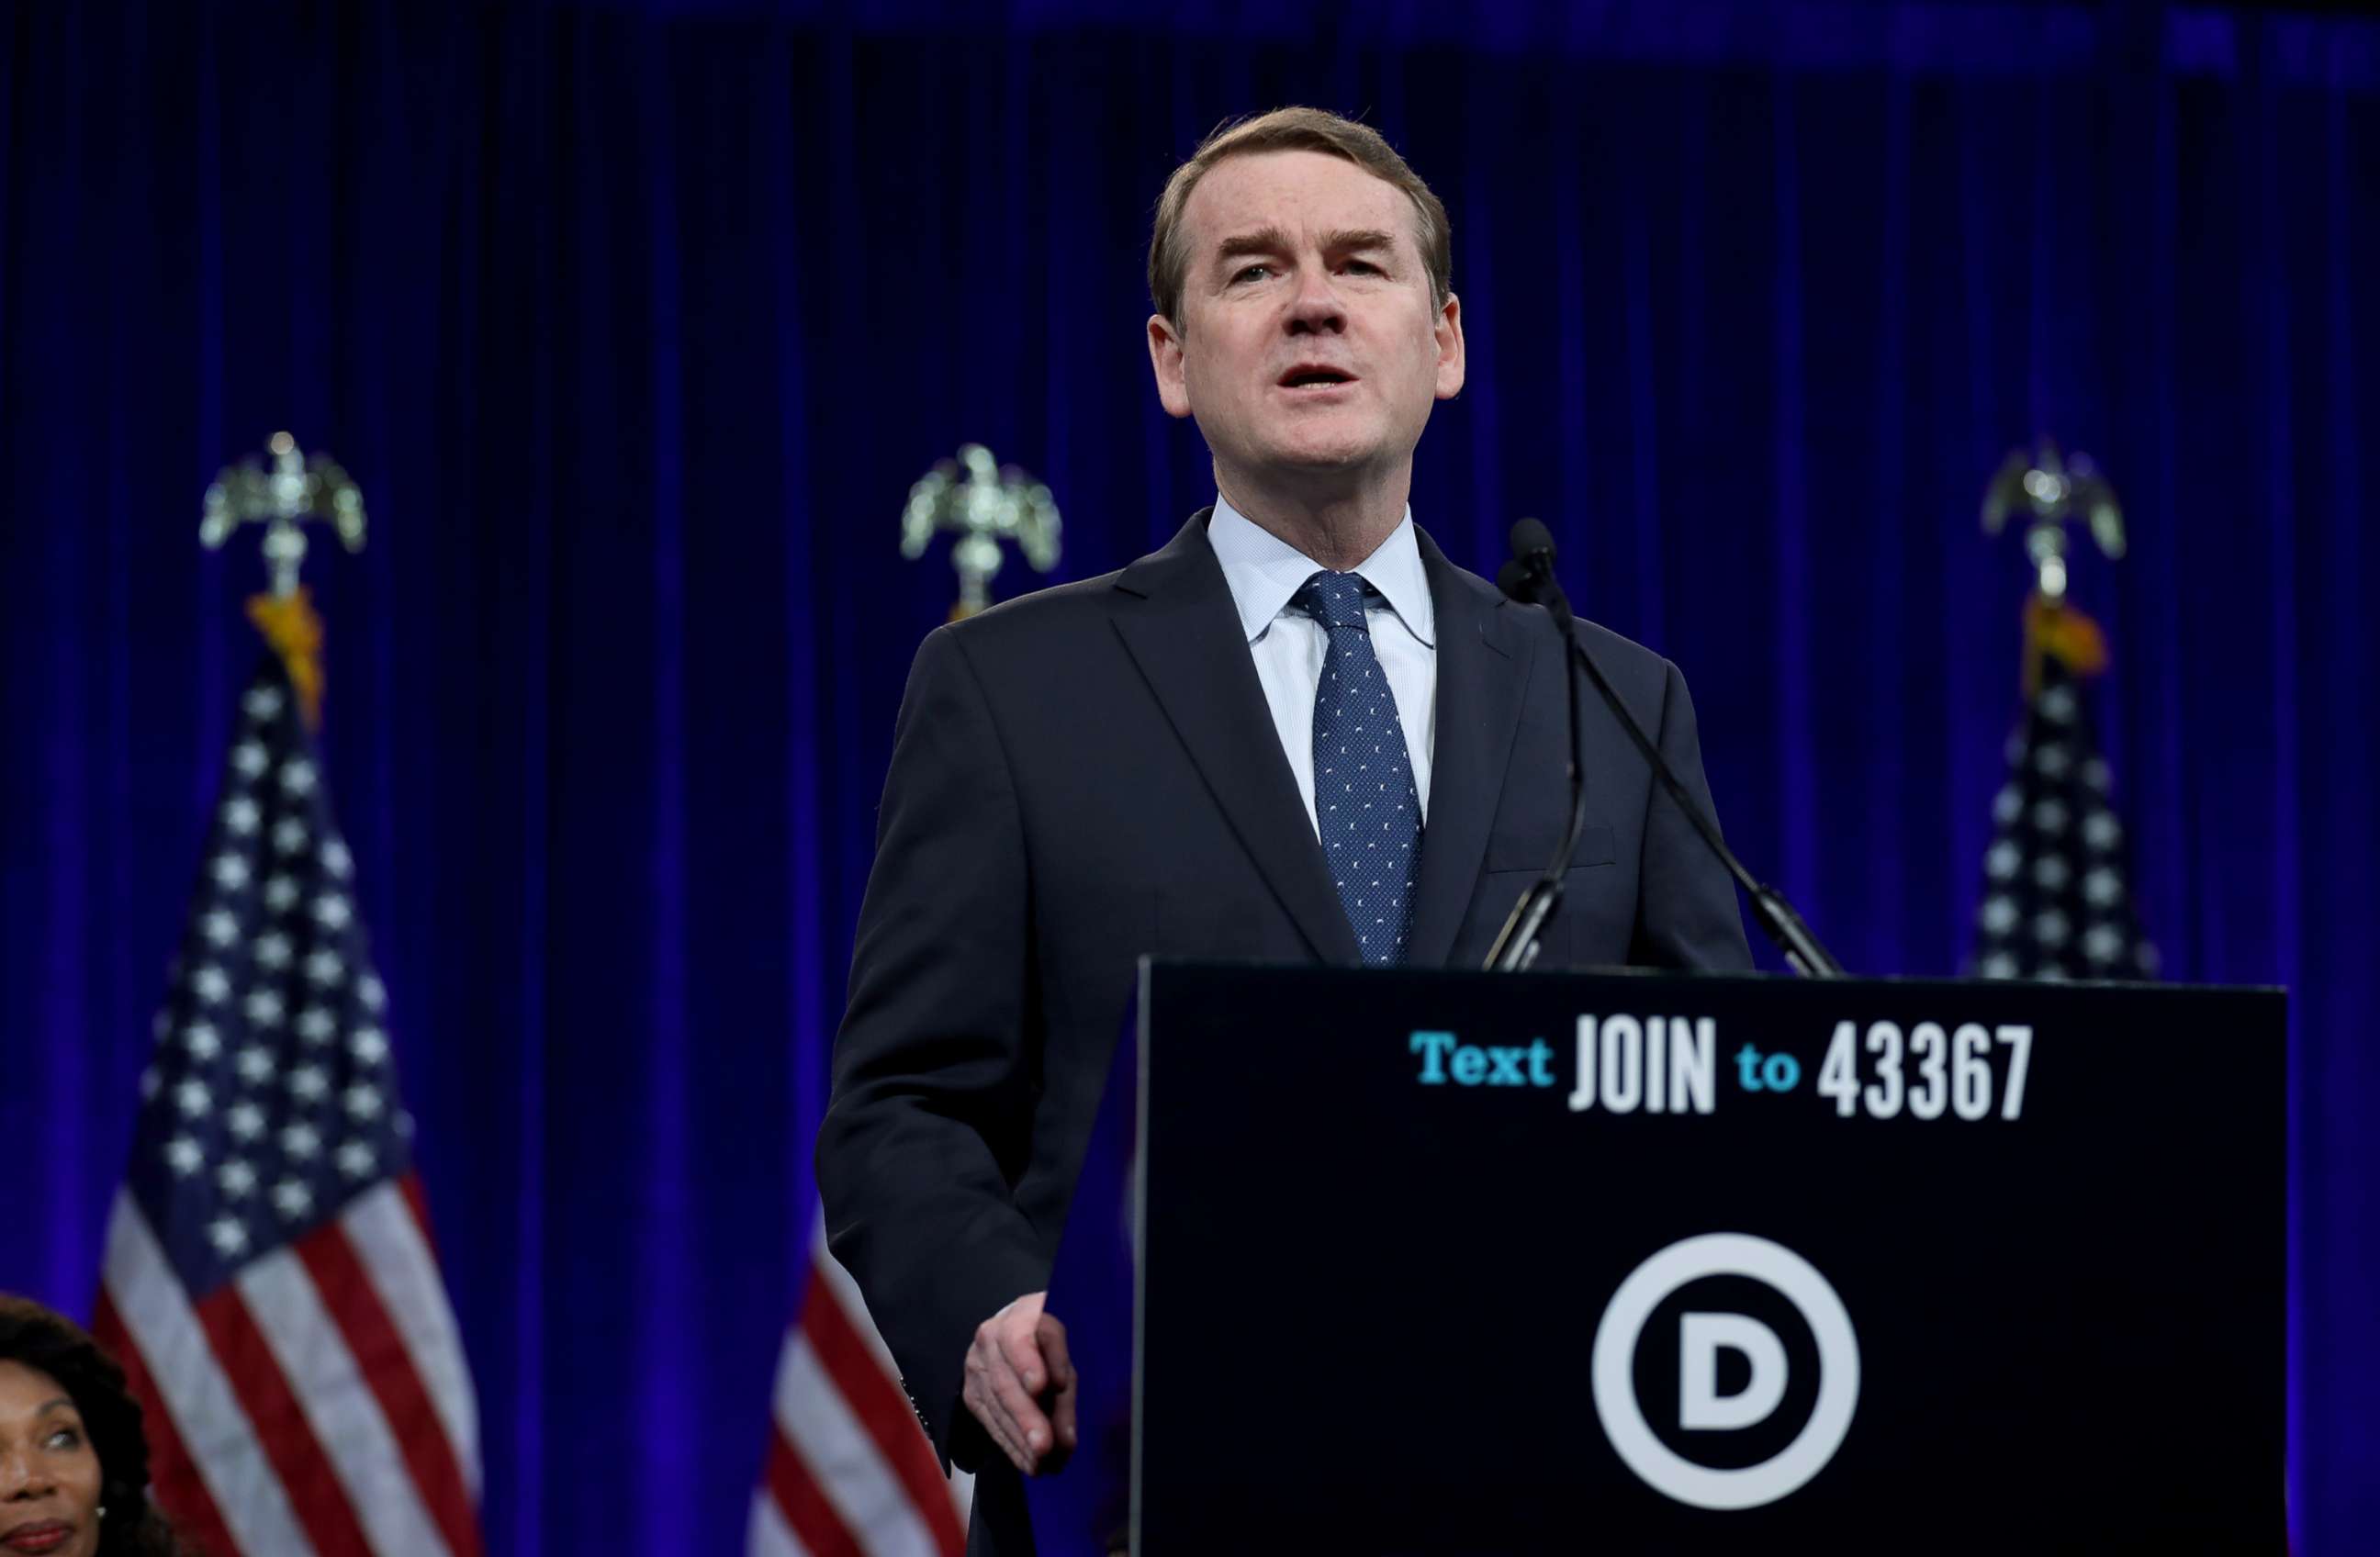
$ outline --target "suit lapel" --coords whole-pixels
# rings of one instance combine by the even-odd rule
[[[1524,687],[1534,663],[1534,647],[1518,640],[1509,604],[1486,583],[1455,568],[1424,532],[1418,537],[1435,612],[1438,684],[1428,815],[1423,839],[1407,961],[1414,967],[1442,967],[1474,892],[1518,726]]]
[[[1135,562],[1118,577],[1116,588],[1138,601],[1114,617],[1115,627],[1238,838],[1318,958],[1330,963],[1359,964],[1360,951],[1290,769],[1245,642],[1228,585],[1204,533],[1208,512],[1202,509],[1164,549]]]

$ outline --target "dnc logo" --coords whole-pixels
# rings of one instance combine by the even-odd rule
[[[1777,1243],[1742,1234],[1708,1234],[1676,1242],[1644,1262],[1614,1292],[1597,1331],[1592,1359],[1592,1396],[1607,1436],[1623,1462],[1649,1486],[1682,1503],[1715,1510],[1744,1510],[1778,1501],[1803,1486],[1828,1464],[1844,1440],[1858,1401],[1860,1354],[1850,1317],[1831,1285],[1810,1262]],[[1742,1446],[1728,1452],[1713,1434],[1736,1434],[1752,1441],[1781,1439],[1780,1426],[1772,1428],[1794,1382],[1786,1344],[1774,1326],[1754,1314],[1697,1307],[1677,1312],[1675,1370],[1652,1370],[1676,1383],[1674,1432],[1656,1432],[1640,1394],[1639,1347],[1656,1313],[1674,1294],[1711,1278],[1723,1278],[1754,1307],[1771,1307],[1774,1299],[1743,1285],[1745,1277],[1790,1305],[1815,1342],[1816,1382],[1807,1421],[1791,1439],[1748,1464]],[[1740,1384],[1721,1394],[1721,1354],[1741,1359]],[[1712,1465],[1691,1460],[1667,1439],[1707,1449]],[[1792,1328],[1781,1310],[1769,1315]],[[1796,1399],[1813,1394],[1805,1382]]]

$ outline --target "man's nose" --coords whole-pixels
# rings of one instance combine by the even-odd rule
[[[1345,326],[1345,312],[1325,267],[1301,267],[1297,273],[1297,286],[1292,300],[1285,329],[1291,335],[1342,332]]]

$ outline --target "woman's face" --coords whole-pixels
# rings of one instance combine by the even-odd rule
[[[67,1392],[47,1374],[15,1361],[0,1361],[0,1553],[9,1557],[94,1557],[101,1539],[98,1504],[102,1481],[101,1463]]]

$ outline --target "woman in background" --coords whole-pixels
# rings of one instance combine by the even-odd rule
[[[148,1501],[149,1458],[139,1405],[127,1391],[123,1371],[79,1326],[30,1300],[0,1294],[0,1553],[7,1557],[184,1557],[170,1527]]]

